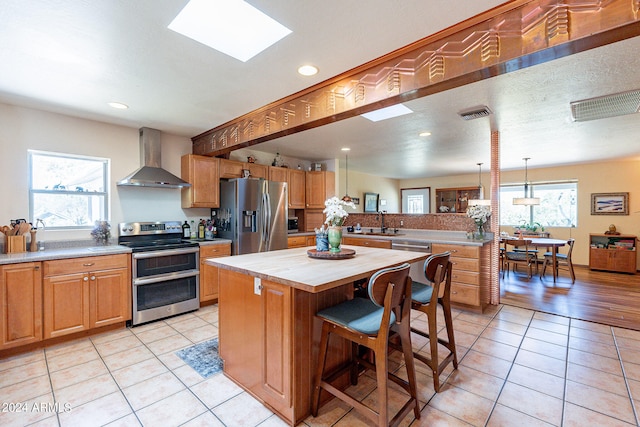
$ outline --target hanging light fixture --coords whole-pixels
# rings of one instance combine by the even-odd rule
[[[530,158],[527,157],[522,159],[525,161],[525,172],[524,193],[524,197],[518,198],[513,198],[513,205],[524,205],[528,206],[535,205],[540,205],[540,199],[535,197],[529,197],[529,186],[527,172],[527,162]]]
[[[468,201],[468,205],[471,206],[490,206],[491,204],[491,200],[489,199],[484,199],[484,194],[481,179],[481,165],[484,163],[476,163],[479,167],[479,183],[478,188],[479,192],[478,195],[478,199],[472,199]]]
[[[348,202],[352,202],[352,199],[348,194],[348,151],[350,151],[350,148],[341,148],[343,149],[341,150],[345,152],[345,163],[346,175],[345,173],[346,181],[345,194],[342,198],[343,201]]]

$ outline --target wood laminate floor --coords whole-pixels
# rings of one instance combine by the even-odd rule
[[[631,329],[640,330],[640,275],[594,271],[585,266],[574,266],[576,281],[572,284],[568,272],[562,269],[554,284],[549,268],[542,279],[536,275],[529,279],[524,268],[516,272],[510,271],[501,280],[501,303],[603,324]]]

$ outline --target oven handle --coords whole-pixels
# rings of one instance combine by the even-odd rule
[[[165,281],[195,276],[199,275],[199,270],[195,269],[196,270],[188,270],[180,272],[176,272],[159,275],[151,276],[143,278],[136,278],[132,281],[134,286],[143,285]]]
[[[156,251],[138,252],[133,252],[133,259],[141,259],[157,257],[166,256],[189,253],[195,253],[199,252],[199,247],[194,247],[182,248],[174,249],[160,250]]]

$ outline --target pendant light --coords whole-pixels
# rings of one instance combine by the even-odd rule
[[[345,166],[346,172],[345,176],[346,178],[345,195],[342,197],[342,201],[347,202],[352,202],[352,198],[348,195],[348,156],[347,152],[350,151],[350,148],[341,148],[343,149],[341,150],[345,152]]]
[[[540,199],[535,197],[529,197],[529,188],[527,171],[527,162],[530,158],[522,158],[525,162],[525,172],[524,193],[524,197],[520,198],[513,198],[513,205],[527,205],[525,206],[540,205]]]
[[[479,192],[478,199],[472,199],[468,201],[468,205],[471,206],[490,206],[491,204],[491,200],[489,199],[484,199],[483,189],[481,179],[481,165],[484,163],[476,163],[479,167],[479,183],[478,188]]]

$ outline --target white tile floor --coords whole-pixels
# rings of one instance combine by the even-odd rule
[[[423,365],[417,362],[420,399],[422,403],[421,419],[406,418],[401,424],[415,426],[614,426],[637,425],[640,396],[640,332],[602,325],[506,306],[501,306],[483,315],[455,311],[454,321],[460,364],[458,371],[448,368],[441,378],[447,381],[440,394],[433,393],[432,378]],[[9,358],[0,359],[0,425],[5,426],[233,426],[285,426],[284,422],[221,374],[204,379],[174,354],[177,350],[217,336],[217,305],[192,313],[134,328],[120,330]],[[310,417],[302,424],[310,426],[366,426],[366,421],[348,406],[335,400],[322,407],[318,418]],[[366,374],[351,391],[368,404],[376,405],[375,381]],[[393,385],[389,396],[392,410],[400,405],[399,389]],[[424,318],[414,313],[413,325],[424,323]],[[422,348],[426,342],[415,337],[413,347]],[[399,357],[393,356],[400,374],[404,371]]]

